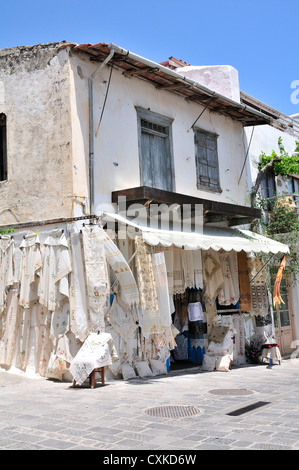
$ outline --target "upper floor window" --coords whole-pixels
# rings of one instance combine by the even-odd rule
[[[6,126],[6,118],[5,114],[1,113],[0,114],[0,181],[3,181],[7,179],[7,151]]]
[[[137,107],[137,111],[139,144],[140,166],[141,185],[148,186],[169,191],[174,191],[174,169],[172,143],[172,119],[145,109]]]
[[[299,216],[299,177],[290,177],[292,176],[288,177],[288,185],[289,193],[295,201],[297,209],[297,213]]]
[[[196,168],[197,178],[197,187],[200,189],[204,189],[219,192],[221,191],[220,185],[217,141],[218,135],[199,129],[194,129],[195,147]]]

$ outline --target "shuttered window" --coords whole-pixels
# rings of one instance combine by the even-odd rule
[[[7,179],[7,154],[6,135],[6,118],[5,114],[1,113],[0,114],[0,181],[3,181]]]
[[[172,147],[172,119],[166,117],[142,108],[137,108],[139,143],[140,166],[141,185],[148,186],[169,191],[174,191],[174,171]]]
[[[197,129],[194,130],[195,145],[196,166],[197,176],[197,187],[200,189],[206,189],[214,191],[221,191],[220,187],[218,159],[217,142],[218,135]]]

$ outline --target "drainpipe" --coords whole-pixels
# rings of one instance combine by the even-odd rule
[[[89,197],[90,201],[89,208],[90,215],[94,215],[94,130],[93,107],[93,80],[97,74],[110,60],[113,56],[115,51],[111,50],[110,54],[106,58],[98,67],[88,79],[89,104]]]

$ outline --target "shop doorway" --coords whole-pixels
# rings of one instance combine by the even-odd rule
[[[282,356],[286,356],[290,354],[293,350],[291,345],[295,338],[294,329],[294,316],[292,310],[290,299],[290,291],[286,277],[282,277],[280,287],[280,291],[281,297],[284,303],[281,303],[279,306],[273,307],[275,330],[277,341],[280,346],[280,351]],[[272,293],[273,289],[275,280],[275,274],[271,271],[271,281]]]

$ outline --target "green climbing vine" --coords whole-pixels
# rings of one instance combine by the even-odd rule
[[[273,150],[271,154],[267,155],[263,152],[261,153],[258,168],[260,170],[263,168],[274,159],[279,158],[281,161],[275,161],[273,165],[273,169],[272,170],[275,175],[282,175],[299,174],[299,141],[295,140],[296,146],[295,150],[294,155],[290,155],[286,152],[282,142],[282,138],[279,136],[278,143],[280,151],[280,156]],[[298,153],[298,155],[295,154]]]
[[[253,231],[260,233],[268,237],[281,242],[289,246],[290,252],[287,256],[287,264],[285,270],[290,279],[294,279],[299,273],[299,246],[298,242],[299,226],[299,220],[296,207],[292,198],[287,196],[285,197],[280,197],[276,194],[271,198],[262,197],[258,190],[258,186],[256,186],[252,194],[252,205],[261,209],[262,217],[251,227]],[[273,151],[268,157],[263,151],[260,156],[258,179],[260,184],[260,177],[265,171],[266,164],[267,166],[266,171],[271,173],[276,176],[283,175],[299,174],[299,141],[296,141],[296,147],[293,155],[291,156],[286,152],[281,137],[278,140],[280,155]]]

